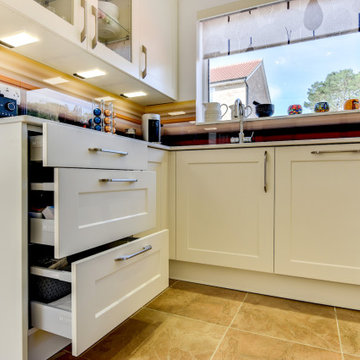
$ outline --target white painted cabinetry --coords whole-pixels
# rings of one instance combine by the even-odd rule
[[[270,148],[254,148],[248,149],[208,150],[198,151],[181,151],[176,154],[176,256],[177,260],[267,272],[273,272],[273,212],[274,190],[274,150]]]
[[[70,157],[51,156],[55,169],[44,166],[37,157],[38,151],[33,154],[36,161],[29,164],[28,149],[29,136],[42,133],[42,121],[28,123],[25,117],[17,121],[1,124],[1,158],[4,169],[1,179],[0,196],[4,203],[0,219],[1,230],[0,247],[6,255],[0,264],[1,279],[6,289],[0,301],[3,310],[0,331],[0,358],[15,360],[44,360],[72,341],[73,354],[77,356],[101,338],[168,286],[168,231],[163,229],[137,239],[124,237],[132,235],[142,230],[155,229],[156,219],[156,173],[145,168],[141,171],[117,170],[119,166],[130,166],[113,154],[108,160],[114,169],[104,169],[97,158],[92,169],[76,168]],[[31,284],[34,276],[71,283],[71,293],[59,299],[47,301],[38,299],[34,293],[37,288],[32,286],[29,299],[28,287],[29,271]],[[28,207],[36,197],[33,192],[54,192],[55,220],[31,218],[28,223]],[[34,265],[33,260],[45,249],[52,259],[74,253],[71,263],[71,272]],[[138,142],[134,140],[135,148],[120,137],[108,135],[109,142],[117,149],[136,152]],[[78,145],[79,153],[87,136],[90,147],[96,134],[101,141],[102,135],[82,128]],[[53,171],[55,182],[31,182],[32,177],[51,176]],[[76,129],[67,125],[55,124],[61,134],[67,129]],[[43,143],[42,149],[54,155],[55,148]],[[94,156],[85,151],[83,159]],[[58,160],[66,167],[55,167]],[[147,151],[142,154],[147,165]],[[28,246],[31,259],[28,266]],[[165,222],[159,221],[158,228]]]
[[[360,144],[354,144],[332,145],[276,148],[275,188],[275,272],[281,274],[353,284],[360,284],[360,243],[359,239],[360,229],[359,217],[360,213],[360,189],[359,185],[360,173]]]
[[[38,38],[38,42],[14,48],[14,51],[71,75],[78,72],[97,68],[105,71],[106,75],[86,80],[87,82],[117,94],[142,90],[149,93],[149,100],[143,99],[144,104],[153,104],[171,101],[177,97],[177,0],[151,0],[146,2],[138,0],[113,0],[109,3],[97,0],[54,0],[50,1],[34,0],[0,0],[0,19],[3,26],[0,32],[0,37],[4,37],[25,31]],[[114,18],[113,8],[118,9],[118,18]]]

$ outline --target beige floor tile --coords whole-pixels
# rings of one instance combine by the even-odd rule
[[[224,327],[172,315],[145,308],[124,323],[108,336],[95,346],[84,354],[87,359],[92,360],[179,360],[197,359],[198,360],[208,360],[215,350],[217,345],[227,329]]]
[[[253,294],[249,294],[234,322],[232,325],[234,328],[259,334],[266,335],[285,340],[295,341],[300,343],[319,347],[334,351],[339,352],[340,348],[337,327],[334,309],[331,307],[278,298]]]
[[[303,345],[293,343],[268,337],[246,333],[236,329],[230,329],[226,335],[215,355],[213,360],[341,360],[341,356],[340,353],[336,353]]]
[[[337,308],[337,315],[338,319],[341,338],[343,350],[344,353],[349,354],[360,356],[360,311],[356,311],[352,310]]]
[[[179,281],[153,301],[147,305],[150,308],[209,322],[221,325],[228,326],[235,315],[238,308],[244,299],[245,293],[238,291],[202,285],[188,282]]]
[[[360,360],[360,357],[352,356],[353,355],[348,355],[344,354],[344,360]]]
[[[87,360],[86,358],[82,357],[73,357],[69,352],[62,350],[47,360]]]

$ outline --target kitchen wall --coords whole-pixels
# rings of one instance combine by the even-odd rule
[[[269,0],[243,0],[239,1],[219,0],[179,0],[179,38],[178,36],[179,46],[178,50],[179,52],[179,97],[178,101],[194,100],[196,96],[196,23],[198,16],[205,17],[228,12],[235,11],[239,9],[247,8],[261,4],[273,2]]]

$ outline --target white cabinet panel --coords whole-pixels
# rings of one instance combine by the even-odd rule
[[[343,145],[290,147],[276,149],[276,165],[275,234],[275,273],[325,280],[356,284],[360,284],[360,244],[359,240],[360,224],[358,220],[360,212],[360,191],[359,187],[360,169],[360,153],[351,151],[360,149],[359,145]]]
[[[162,231],[78,261],[72,264],[72,288],[71,301],[69,296],[49,304],[34,302],[31,305],[33,325],[39,328],[65,337],[72,338],[72,349],[74,357],[79,355],[123,321],[157,295],[168,286],[168,231]],[[119,261],[120,257],[126,259]],[[135,253],[140,253],[132,257]]]
[[[154,172],[118,171],[105,170],[55,169],[55,257],[62,257],[129,236],[154,226],[156,219],[156,176]],[[99,179],[127,180],[124,182],[103,182]]]
[[[70,167],[93,168],[142,170],[147,168],[148,151],[146,142],[132,139],[121,136],[115,136],[91,130],[56,124],[57,123],[45,123],[43,127],[44,131],[43,135],[34,137],[31,142],[31,160],[38,161],[42,160],[44,166],[57,167]],[[38,150],[42,147],[42,151]]]
[[[176,238],[177,248],[176,259],[186,261],[230,267],[271,272],[273,271],[273,206],[274,192],[273,187],[274,165],[273,149],[259,149],[212,150],[179,152],[177,156],[176,223]],[[265,181],[267,186],[266,193],[264,189]]]

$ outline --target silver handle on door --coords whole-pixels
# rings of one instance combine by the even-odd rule
[[[360,153],[360,149],[352,149],[354,150],[348,149],[350,150],[332,150],[316,151],[312,151],[311,154],[318,155],[324,154],[341,153]]]
[[[142,46],[142,50],[141,50],[142,52],[145,56],[145,67],[143,71],[142,72],[142,79],[146,79],[145,78],[147,75],[147,49],[143,44]]]
[[[85,0],[81,0],[81,6],[84,10],[84,23],[83,30],[81,31],[80,38],[82,44],[85,40],[87,36],[87,1]]]
[[[92,14],[95,18],[95,34],[93,39],[92,40],[92,49],[93,49],[97,46],[98,40],[98,16],[97,12],[98,12],[96,7],[92,5]]]
[[[267,162],[268,154],[266,150],[264,153],[264,192],[267,193]]]
[[[140,250],[134,253],[129,255],[125,255],[114,259],[114,261],[124,261],[132,258],[148,251],[152,249],[152,247],[151,245],[147,245]]]
[[[128,152],[114,150],[102,148],[88,148],[88,151],[93,152],[102,152],[115,154],[124,156],[128,155]]]
[[[106,182],[106,183],[110,182],[114,182],[123,183],[128,182],[133,183],[139,181],[136,179],[107,179],[103,178],[105,179],[99,179],[99,182]]]

